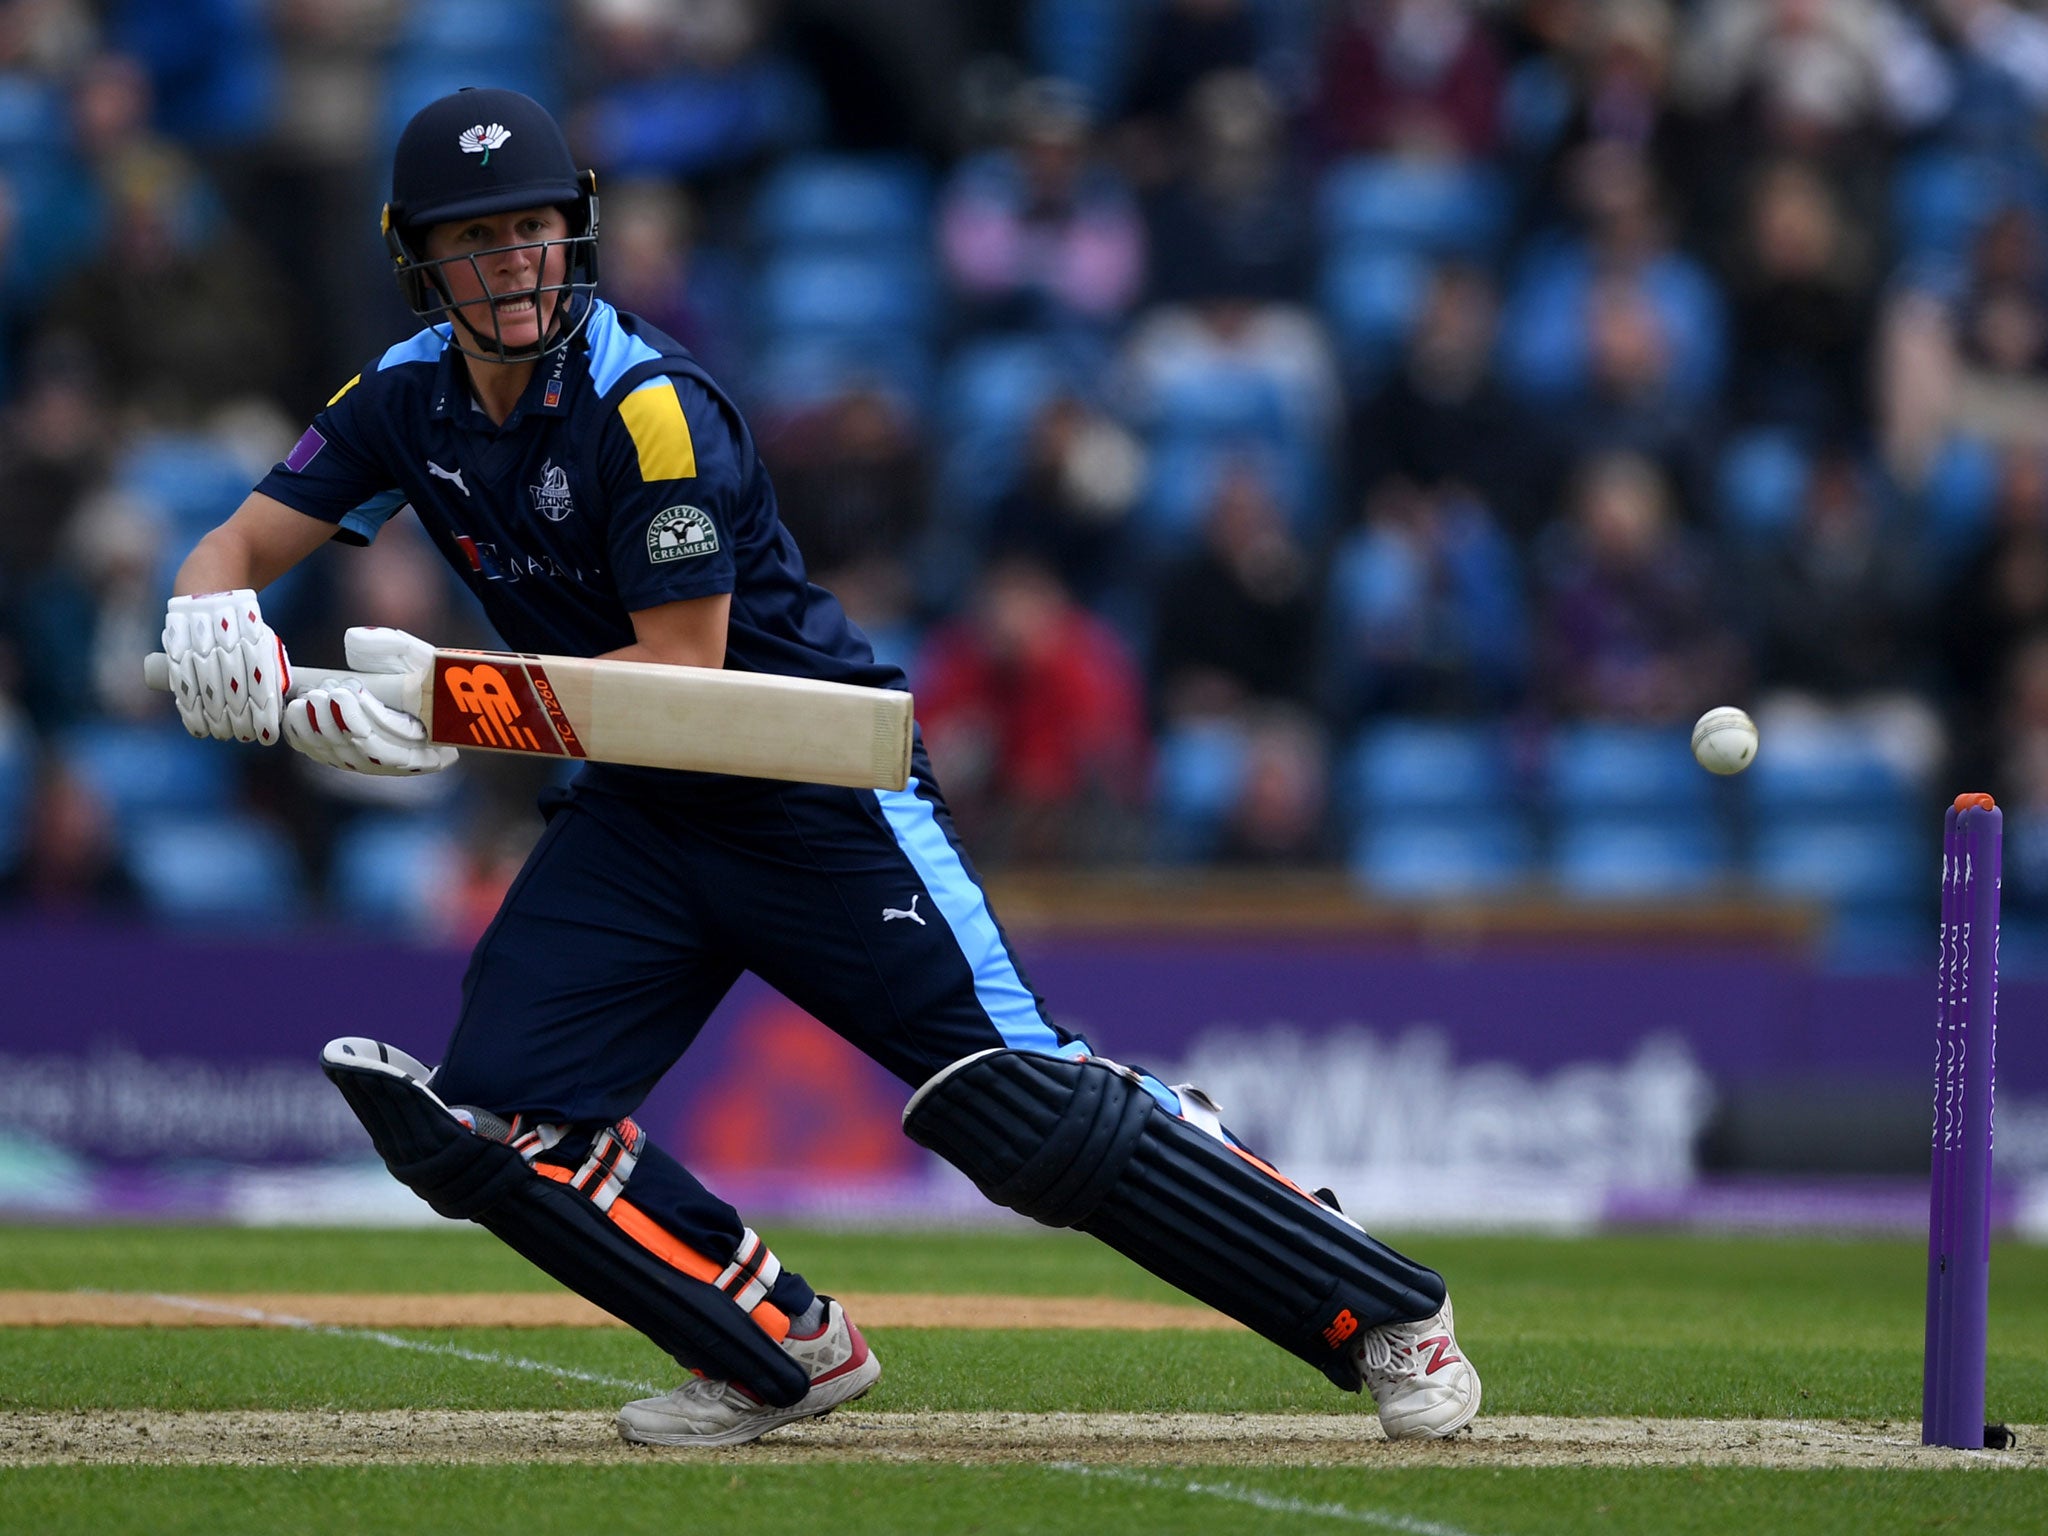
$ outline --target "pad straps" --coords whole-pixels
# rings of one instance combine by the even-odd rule
[[[635,1242],[686,1275],[717,1287],[778,1343],[789,1331],[789,1317],[767,1299],[783,1270],[779,1260],[753,1229],[745,1227],[732,1261],[721,1267],[622,1197],[645,1144],[645,1132],[628,1116],[594,1135],[588,1155],[576,1169],[536,1160],[539,1154],[560,1144],[571,1131],[567,1125],[539,1124],[522,1131],[520,1121],[514,1117],[511,1142],[537,1173],[585,1196]]]

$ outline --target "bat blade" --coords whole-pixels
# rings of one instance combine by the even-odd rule
[[[902,789],[909,781],[915,703],[908,692],[798,678],[682,666],[515,653],[437,649],[431,678],[420,680],[417,711],[433,741],[464,749],[576,758],[620,764],[870,788]],[[332,674],[294,668],[294,693]],[[152,657],[146,670],[153,686],[168,687],[166,665]]]

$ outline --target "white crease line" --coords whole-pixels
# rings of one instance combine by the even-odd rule
[[[1164,1491],[1179,1492],[1215,1497],[1269,1511],[1334,1519],[1417,1536],[1474,1536],[1462,1528],[1381,1511],[1355,1509],[1337,1503],[1310,1503],[1228,1483],[1186,1481],[1075,1462],[1055,1462],[1053,1468],[1083,1476],[1135,1483]]]
[[[466,1349],[458,1346],[411,1339],[379,1330],[359,1329],[321,1323],[304,1318],[165,1293],[147,1293],[154,1301],[195,1311],[235,1316],[260,1324],[376,1343],[390,1348],[461,1359],[472,1362],[507,1367],[652,1394],[665,1390],[654,1384],[607,1376],[569,1367],[512,1356]]]

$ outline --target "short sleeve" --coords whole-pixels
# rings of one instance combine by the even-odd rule
[[[393,477],[365,447],[370,438],[361,374],[346,383],[317,415],[289,453],[257,486],[255,490],[303,513],[337,525],[340,535],[354,542],[368,542],[385,521],[405,503]]]
[[[630,613],[672,602],[730,593],[735,589],[734,526],[744,483],[740,438],[724,407],[690,379],[656,374],[626,393],[606,420],[601,450],[601,470],[610,506],[609,551],[618,594]]]

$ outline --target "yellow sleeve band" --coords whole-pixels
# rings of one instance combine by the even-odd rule
[[[359,373],[346,382],[327,402],[327,406],[331,407],[341,400],[344,396],[360,382],[361,375]]]
[[[661,377],[642,386],[626,397],[619,407],[620,415],[635,443],[643,483],[695,477],[696,467],[692,437],[672,381]]]

